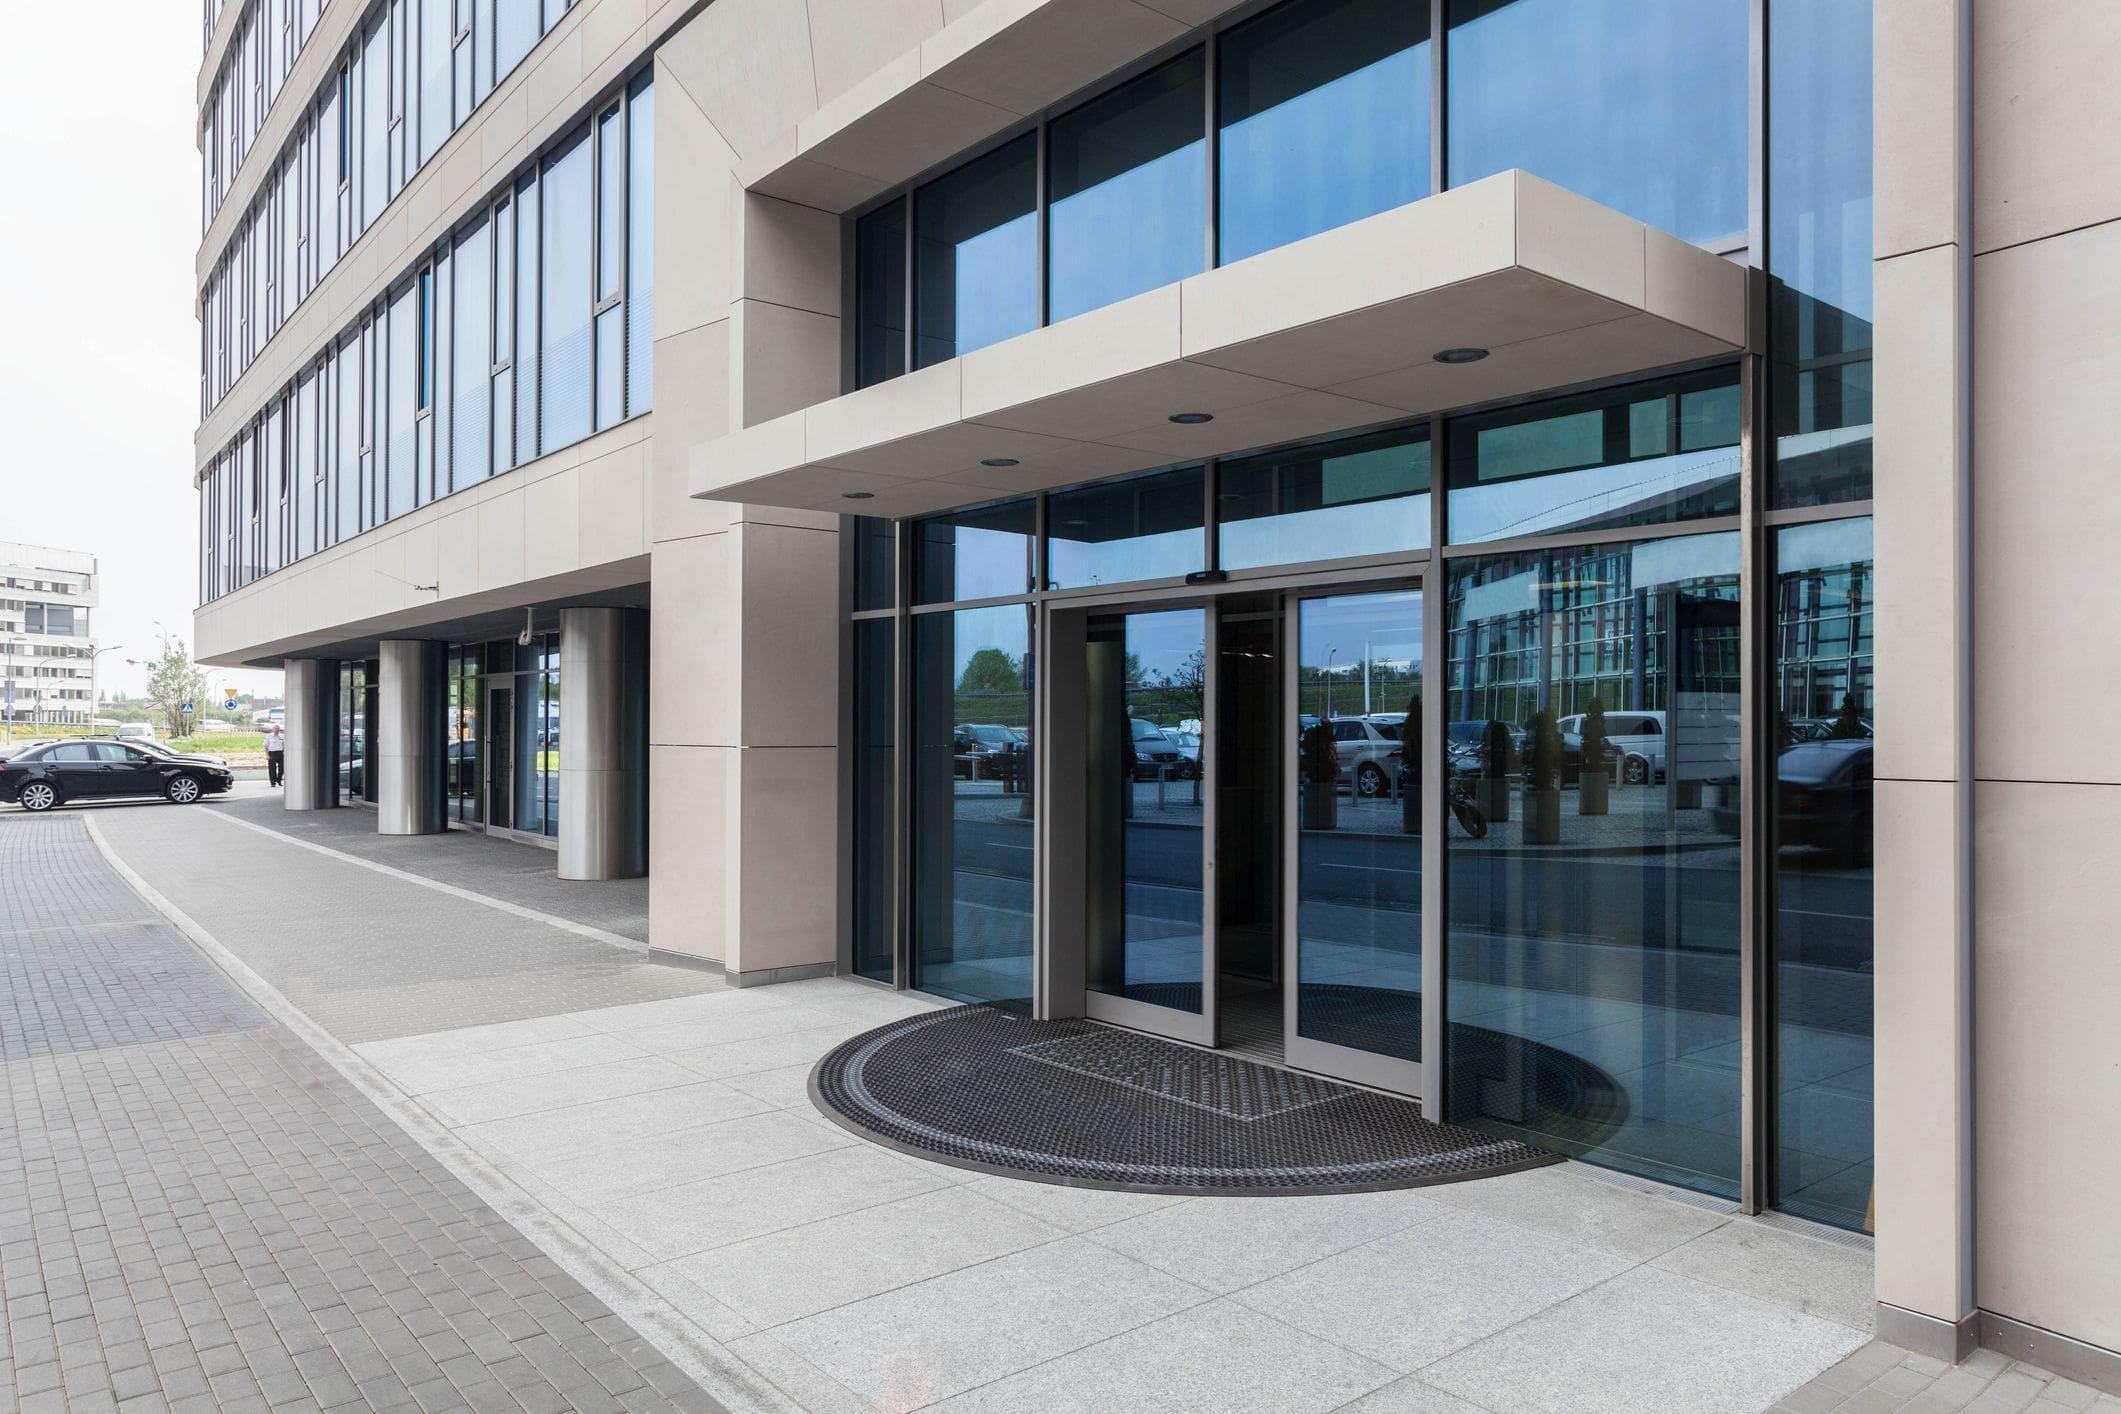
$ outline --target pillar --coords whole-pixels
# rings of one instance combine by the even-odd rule
[[[562,610],[560,658],[559,877],[575,881],[639,877],[647,872],[646,741],[647,708],[646,627],[643,611],[602,607],[570,607]]]
[[[443,645],[423,640],[384,640],[380,645],[374,761],[377,774],[378,833],[389,835],[415,835],[439,832],[445,828],[443,765],[444,737],[442,677]]]
[[[284,808],[293,812],[332,808],[337,804],[336,773],[336,722],[338,691],[338,666],[335,660],[289,659],[284,662],[285,742],[283,762],[285,773]]]

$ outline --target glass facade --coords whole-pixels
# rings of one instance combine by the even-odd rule
[[[954,208],[933,251],[906,223],[907,194],[894,195],[853,222],[859,310],[850,332],[856,386],[868,386],[906,372],[905,321],[911,283],[922,328],[917,367],[1048,322],[1058,321],[1511,168],[1521,168],[1688,240],[1733,250],[1749,244],[1749,0],[1447,0],[1443,53],[1430,32],[1429,6],[1404,0],[1290,0],[1218,32],[1207,42],[1035,124],[1001,148],[957,166],[911,193],[916,228],[931,194]],[[1833,124],[1847,105],[1868,105],[1867,68],[1839,55],[1819,62],[1837,87],[1815,121]],[[1432,122],[1441,73],[1448,172],[1436,170]],[[1866,3],[1863,18],[1812,24],[1804,41],[1824,50],[1839,26],[1868,25]],[[1819,207],[1846,195],[1846,184],[1798,198]],[[1035,165],[1038,136],[1046,153],[1042,202]],[[989,293],[985,309],[971,304],[974,285]],[[1037,289],[1039,248],[1045,255],[1045,290]],[[955,207],[981,204],[969,221]]]
[[[636,255],[652,246],[652,169],[642,156],[652,118],[652,87],[645,73],[595,108],[592,125],[574,130],[490,206],[472,214],[267,403],[200,475],[203,589],[209,600],[420,506],[648,410],[652,381],[653,268]]]
[[[1100,483],[1050,497],[1045,587],[1055,589],[1179,577],[1205,567],[1204,479],[1200,468],[1194,467],[1137,478]]]
[[[329,75],[311,95],[223,245],[222,254],[201,288],[201,417],[212,411],[265,345],[411,179],[573,3],[559,0],[542,15],[536,0],[376,0]],[[252,0],[206,102],[202,103],[202,228],[210,232],[289,71],[312,30],[323,0]]]
[[[1252,569],[1296,562],[1394,554],[1428,547],[1430,540],[1430,440],[1425,426],[1221,463],[1218,502],[1220,562],[1223,569]]]
[[[921,615],[914,620],[910,661],[911,695],[912,825],[909,842],[914,883],[910,925],[914,986],[962,1000],[1027,1004],[1032,995],[1034,772],[1032,610],[1020,604]]]
[[[1777,506],[1800,506],[1868,499],[1871,487],[1872,297],[1872,24],[1870,0],[1777,0],[1769,7],[1768,248],[1773,499]]]
[[[1029,499],[923,520],[917,528],[914,569],[914,602],[965,600],[1022,595],[1032,587],[1036,504]]]
[[[1874,571],[1871,521],[1858,518],[1791,526],[1774,531],[1775,644],[1773,688],[1776,702],[1770,886],[1773,939],[1774,1200],[1804,1217],[1848,1227],[1870,1228],[1873,1185],[1873,635]]]

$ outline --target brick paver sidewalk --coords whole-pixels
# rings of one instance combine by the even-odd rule
[[[268,1018],[111,871],[77,818],[0,820],[0,1334],[0,1414],[53,1410],[716,1410],[719,1406],[465,1186],[300,1039]]]

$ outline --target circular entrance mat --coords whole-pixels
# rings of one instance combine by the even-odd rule
[[[824,1057],[811,1075],[810,1092],[820,1109],[842,1126],[894,1148],[953,1166],[1065,1185],[1181,1194],[1302,1195],[1409,1187],[1494,1175],[1556,1162],[1559,1155],[1457,1126],[1432,1124],[1407,1100],[1083,1020],[1043,1021],[977,1004],[911,1018],[854,1037]]]

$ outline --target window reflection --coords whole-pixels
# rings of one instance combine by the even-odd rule
[[[859,219],[856,225],[858,327],[856,359],[858,385],[869,386],[905,373],[906,297],[906,200],[901,197]]]
[[[1037,278],[1036,137],[1027,134],[919,189],[915,195],[915,283],[917,367],[930,366],[1036,327],[1039,321]]]
[[[1033,857],[1031,609],[1023,604],[925,614],[914,619],[912,663],[914,796],[909,847],[913,850],[912,986],[963,1000],[1028,1003],[1032,995]]]
[[[1397,0],[1296,0],[1226,32],[1219,45],[1219,257],[1225,264],[1426,196],[1430,188],[1428,7]]]
[[[1430,545],[1430,446],[1425,426],[1221,463],[1219,475],[1220,567],[1241,569],[1296,562],[1404,552]]]
[[[1026,499],[920,521],[915,534],[915,602],[927,603],[1025,594],[1031,586],[1031,552],[1036,513],[1034,501]]]
[[[1197,467],[1095,485],[1054,495],[1049,502],[1048,587],[1054,589],[1182,576],[1204,567],[1203,471]]]
[[[1776,1093],[1774,1178],[1776,1205],[1810,1219],[1869,1231],[1873,1188],[1873,751],[1872,618],[1875,595],[1871,521],[1856,519],[1785,528],[1775,532],[1777,766],[1773,789],[1772,870]]]
[[[1205,59],[1197,48],[1155,70],[1056,119],[1049,127],[1049,317],[1056,322],[1200,272],[1206,260]]]
[[[1449,536],[1456,543],[1672,522],[1738,511],[1739,407],[1736,369],[1725,368],[1453,420],[1450,429]]]
[[[1729,1196],[1739,1188],[1739,1017],[1739,536],[1718,534],[1458,560],[1448,570],[1448,768],[1452,792],[1474,802],[1484,834],[1475,839],[1456,810],[1448,831],[1449,1118],[1644,1175]]]
[[[1778,0],[1769,8],[1770,98],[1768,235],[1770,395],[1775,444],[1774,503],[1782,507],[1867,498],[1871,494],[1872,290],[1872,29],[1870,0]]]
[[[1447,127],[1449,185],[1458,186],[1516,167],[1689,241],[1713,241],[1747,232],[1748,5],[1745,0],[1449,0]]]

